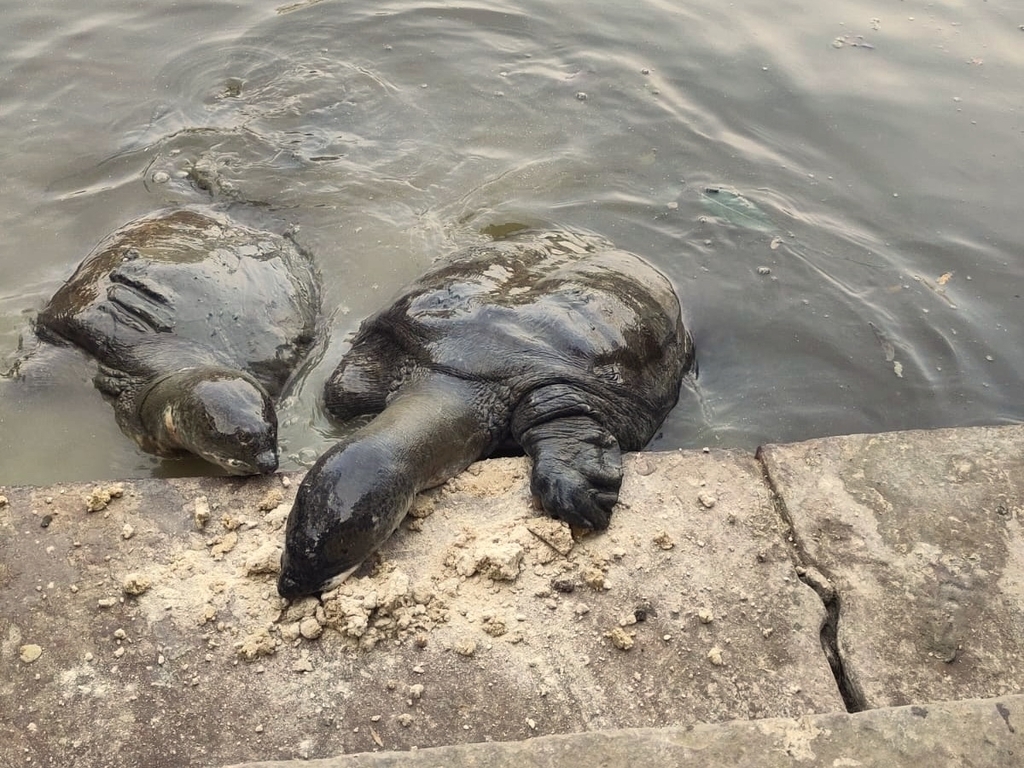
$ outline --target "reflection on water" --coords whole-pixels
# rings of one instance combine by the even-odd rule
[[[742,446],[847,432],[1021,420],[1024,222],[1021,218],[1024,49],[1014,7],[1007,2],[877,5],[855,0],[814,8],[792,1],[598,3],[394,2],[141,4],[88,0],[71,15],[52,0],[6,9],[0,44],[0,117],[5,176],[0,191],[0,358],[13,355],[32,315],[98,240],[130,219],[170,204],[214,202],[252,225],[289,229],[317,256],[324,276],[332,341],[281,409],[284,467],[310,460],[337,434],[317,406],[317,392],[359,321],[439,256],[509,222],[589,228],[652,260],[675,281],[698,345],[701,373],[666,424],[656,446]],[[57,384],[21,389],[0,382],[0,483],[196,471],[140,455],[116,428],[110,409],[90,387],[88,365],[81,361]]]

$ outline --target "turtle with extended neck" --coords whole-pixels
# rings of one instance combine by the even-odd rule
[[[602,238],[577,233],[528,231],[459,252],[406,288],[392,305],[363,322],[325,389],[325,408],[342,422],[364,414],[380,414],[323,454],[302,481],[288,519],[278,592],[289,598],[323,591],[338,584],[395,531],[419,491],[439,484],[511,441],[533,459],[531,489],[547,514],[581,528],[607,528],[622,479],[621,452],[643,449],[677,401],[682,379],[695,360],[692,341],[682,322],[678,299],[668,279],[637,255],[621,251]]]
[[[278,466],[276,399],[315,339],[320,307],[319,277],[309,257],[287,237],[244,226],[219,213],[183,208],[146,216],[126,224],[99,244],[37,316],[36,331],[41,340],[80,348],[100,363],[94,384],[112,400],[119,427],[145,451],[166,458],[191,452],[237,475],[273,472]]]

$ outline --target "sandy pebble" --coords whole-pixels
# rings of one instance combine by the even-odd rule
[[[714,507],[717,502],[717,498],[712,494],[705,491],[698,494],[698,500],[704,508],[710,509]]]
[[[407,713],[402,713],[397,717],[398,723],[404,727],[409,727],[414,721],[413,716]]]
[[[657,545],[661,549],[667,551],[673,549],[676,544],[670,535],[666,531],[662,530],[655,535],[652,542]]]
[[[89,495],[85,497],[86,508],[89,513],[100,511],[106,508],[112,499],[122,497],[124,492],[124,487],[122,483],[118,483],[103,487],[96,486]]]
[[[698,617],[699,621],[703,624],[710,624],[714,619],[713,613],[710,609],[706,608],[701,608],[698,612]]]
[[[121,537],[125,540],[130,540],[134,535],[135,531],[134,527],[126,523],[123,527],[121,533]]]
[[[33,644],[27,644],[20,647],[20,660],[27,664],[34,662],[42,655],[42,649],[39,645]]]
[[[113,653],[114,658],[121,658],[126,652],[124,646],[119,646]]]
[[[621,650],[626,651],[630,650],[634,644],[633,635],[620,627],[615,627],[604,635],[612,641],[613,645]]]
[[[457,641],[454,647],[455,652],[462,656],[470,657],[474,655],[478,646],[475,641],[468,639],[462,639],[464,640]]]
[[[714,646],[708,651],[707,657],[711,664],[717,666],[724,666],[725,662],[722,649],[718,646]]]
[[[99,608],[109,608],[115,606],[118,602],[117,598],[108,597],[106,598],[101,598],[97,600],[97,604]]]
[[[144,593],[150,588],[151,584],[150,580],[141,574],[136,572],[126,574],[122,581],[122,589],[125,594],[136,596]]]
[[[8,498],[4,495],[0,495],[0,507],[6,506],[9,502]]]
[[[304,619],[300,622],[298,628],[299,632],[304,638],[312,640],[317,638],[323,633],[323,628],[320,623],[316,618],[311,616]]]
[[[260,511],[267,512],[274,509],[284,501],[284,493],[278,488],[270,488],[262,499],[258,502],[257,507]]]
[[[421,699],[424,691],[424,685],[420,684],[409,685],[409,696],[411,700],[417,700]]]
[[[200,496],[195,499],[193,517],[194,524],[197,529],[203,529],[209,520],[211,515],[210,505],[206,496]]]

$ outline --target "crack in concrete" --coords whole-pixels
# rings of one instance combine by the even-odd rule
[[[868,709],[865,697],[857,684],[846,672],[838,642],[838,635],[841,612],[841,597],[831,581],[816,565],[797,535],[790,512],[769,471],[759,446],[755,457],[760,466],[763,478],[769,489],[774,509],[788,527],[795,547],[795,553],[798,564],[795,569],[798,578],[818,595],[826,611],[826,617],[820,629],[820,640],[823,652],[829,665],[846,709],[850,714]]]

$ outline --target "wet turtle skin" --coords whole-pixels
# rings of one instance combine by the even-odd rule
[[[512,443],[533,458],[531,488],[548,514],[579,527],[602,529],[608,525],[622,479],[621,452],[643,449],[677,401],[682,378],[694,363],[693,342],[683,323],[678,298],[669,280],[638,255],[619,250],[601,237],[564,232],[524,232],[460,252],[407,287],[391,305],[362,323],[347,353],[324,387],[326,409],[342,422],[364,414],[380,414],[325,453],[303,479],[288,521],[278,592],[287,598],[317,592],[335,585],[394,532],[418,491],[444,482],[474,461]]]
[[[95,385],[113,400],[118,425],[144,450],[162,457],[194,453],[237,475],[269,472],[277,468],[277,426],[275,402],[295,368],[307,354],[316,337],[320,306],[319,278],[311,259],[286,237],[242,225],[217,212],[179,208],[136,219],[115,232],[98,245],[37,316],[36,331],[42,340],[77,346],[99,362]]]

